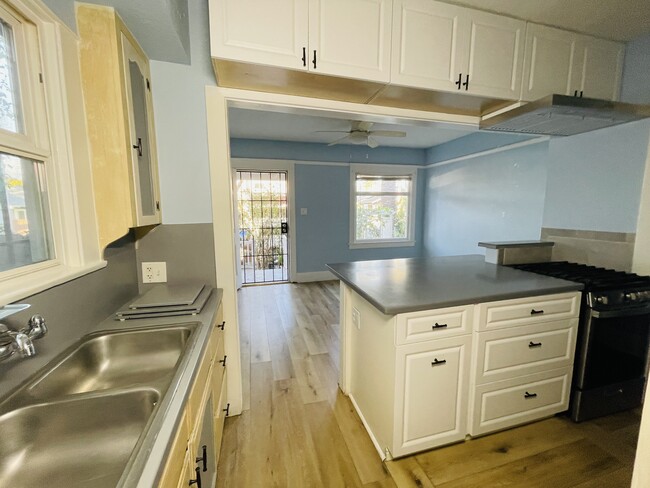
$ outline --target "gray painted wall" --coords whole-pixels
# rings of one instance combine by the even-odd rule
[[[37,355],[26,360],[15,356],[4,362],[0,362],[0,397],[39,369],[61,352],[72,342],[88,332],[89,328],[103,320],[125,303],[137,295],[136,255],[133,234],[128,235],[105,249],[105,258],[109,265],[103,269],[29,297],[20,302],[33,305],[29,309],[14,315],[2,321],[9,327],[16,330],[25,326],[29,317],[37,312],[45,317],[49,330],[47,335],[35,342]]]
[[[650,104],[650,84],[648,81],[650,78],[650,35],[649,35],[626,44],[625,61],[623,75],[623,83],[620,97],[621,101],[629,103]]]

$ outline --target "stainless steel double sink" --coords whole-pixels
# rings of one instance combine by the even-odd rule
[[[170,385],[197,324],[187,324],[91,334],[83,338],[63,353],[0,404],[0,486],[27,487],[115,487],[146,432],[153,416]]]

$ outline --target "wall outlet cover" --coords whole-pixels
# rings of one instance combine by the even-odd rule
[[[142,283],[160,283],[167,282],[167,277],[166,262],[142,262]]]

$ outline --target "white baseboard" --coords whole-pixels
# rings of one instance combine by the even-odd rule
[[[295,273],[292,277],[291,281],[301,283],[306,282],[325,281],[338,279],[329,271],[319,271],[317,272],[311,272]]]
[[[393,457],[387,456],[388,452],[384,452],[381,448],[378,441],[374,435],[365,419],[356,402],[352,394],[350,394],[349,398],[361,420],[366,430],[370,437],[372,442],[380,457],[382,461],[387,460],[392,460]]]

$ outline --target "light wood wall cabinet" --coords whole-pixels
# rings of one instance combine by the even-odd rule
[[[225,418],[228,414],[229,407],[226,401],[226,367],[227,357],[224,353],[223,310],[219,307],[209,342],[197,373],[171,448],[159,485],[160,488],[178,488],[199,485],[199,478],[203,485],[211,486],[218,475],[216,469],[219,458]]]
[[[563,294],[493,302],[478,305],[475,341],[475,364],[472,374],[472,384],[469,414],[470,436],[480,435],[541,418],[566,410],[568,406],[578,323],[580,293]]]
[[[212,57],[337,76],[375,81],[388,82],[390,74],[391,0],[275,0],[271,2],[263,0],[210,0]]]
[[[156,146],[148,59],[135,39],[112,8],[77,3],[77,21],[80,40],[80,55],[83,91],[92,156],[93,182],[100,244],[102,248],[126,234],[130,228],[158,224],[161,219]]]
[[[531,101],[552,94],[560,94],[612,100],[618,100],[623,66],[624,44],[596,38],[545,26],[529,23],[527,30],[526,50],[524,72],[524,82],[521,96],[522,100]]]
[[[427,0],[394,0],[391,83],[427,89],[464,93],[504,99],[518,99],[520,92],[523,62],[526,23],[519,20],[444,3]]]

